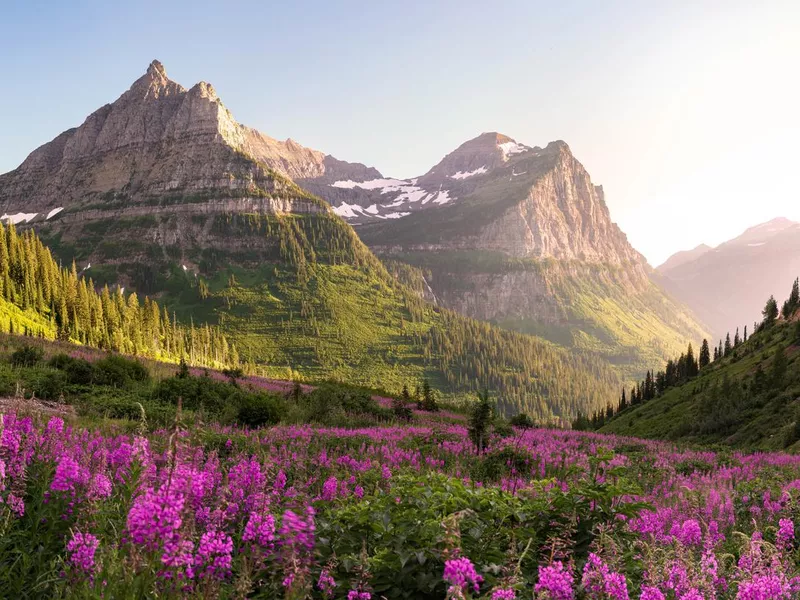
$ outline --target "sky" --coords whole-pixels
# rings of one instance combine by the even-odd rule
[[[656,2],[627,1],[445,0],[297,1],[160,2],[141,0],[135,3],[83,0],[66,2],[0,0],[0,59],[3,81],[0,92],[0,173],[14,169],[33,150],[124,92],[155,58],[162,62],[171,78],[188,87],[201,80],[210,82],[237,120],[278,139],[290,138],[348,161],[366,163],[393,177],[419,176],[463,142],[485,131],[498,131],[529,145],[543,146],[555,139],[564,139],[598,184],[603,184],[611,216],[654,266],[678,250],[730,240],[748,227],[781,215],[800,221],[800,149],[800,4],[797,0]]]

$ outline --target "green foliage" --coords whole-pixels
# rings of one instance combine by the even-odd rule
[[[643,505],[620,500],[636,493],[636,487],[621,479],[598,484],[594,480],[576,484],[564,490],[549,480],[541,481],[532,495],[514,495],[492,487],[468,488],[459,480],[432,474],[423,477],[406,475],[394,477],[391,494],[378,489],[358,503],[329,507],[318,515],[317,538],[323,541],[323,561],[336,555],[335,580],[351,580],[363,548],[369,557],[370,584],[376,596],[393,600],[403,598],[438,600],[445,597],[446,589],[441,577],[450,537],[458,533],[463,554],[479,565],[503,565],[510,550],[521,556],[521,577],[529,587],[536,581],[538,565],[547,561],[554,540],[559,539],[566,552],[578,562],[585,560],[600,523],[610,524],[617,534],[625,538],[623,521],[614,515],[636,515]],[[498,581],[499,569],[486,572],[488,588]]]
[[[28,345],[24,345],[13,352],[10,358],[11,364],[15,366],[30,367],[38,364],[43,360],[44,352],[41,347]]]
[[[126,386],[131,382],[142,382],[148,380],[150,375],[146,367],[137,360],[128,358],[115,354],[111,354],[103,359],[98,361],[94,364],[95,374],[99,383],[111,386]]]
[[[174,361],[187,353],[194,364],[225,365],[239,361],[234,350],[220,332],[207,326],[198,328],[181,326],[147,296],[142,303],[135,293],[126,296],[120,289],[113,292],[106,286],[98,293],[92,279],[80,276],[73,261],[71,269],[61,268],[38,237],[30,229],[20,236],[14,227],[0,225],[0,331],[74,342],[112,351]],[[102,223],[90,223],[99,243],[106,230],[98,234],[97,229]],[[132,248],[126,248],[122,255],[132,252]],[[91,240],[85,240],[87,248],[91,245]]]
[[[535,424],[528,414],[524,413],[519,413],[513,416],[509,421],[512,426],[519,427],[525,429],[533,428]]]
[[[478,394],[478,401],[473,407],[469,419],[469,436],[478,454],[482,453],[488,444],[490,431],[491,421],[493,417],[494,408],[490,401],[488,390],[484,390]]]
[[[800,373],[794,323],[777,320],[769,327],[762,327],[736,348],[727,357],[723,355],[700,371],[698,376],[665,390],[661,395],[646,403],[628,408],[602,427],[600,431],[634,436],[682,440],[703,444],[723,443],[738,447],[752,449],[775,450],[794,445],[795,416],[800,409]]]
[[[263,394],[249,394],[242,398],[237,417],[237,421],[243,425],[254,428],[277,424],[284,415],[285,410],[280,399],[274,396]]]

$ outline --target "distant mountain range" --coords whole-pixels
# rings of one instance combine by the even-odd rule
[[[686,303],[713,331],[716,337],[723,337],[727,332],[746,325],[752,329],[753,322],[759,320],[767,297],[772,294],[781,303],[788,295],[793,281],[800,273],[800,224],[784,218],[778,218],[748,229],[739,236],[712,248],[703,244],[692,250],[675,254],[657,268],[663,286],[677,298]]]
[[[275,376],[332,377],[394,389],[425,375],[446,393],[463,394],[486,384],[502,394],[507,411],[523,408],[543,418],[605,403],[623,380],[634,378],[705,335],[705,329],[689,310],[662,291],[650,266],[611,219],[603,193],[562,140],[531,147],[499,133],[484,133],[460,146],[422,176],[407,180],[393,179],[364,164],[344,161],[289,140],[279,141],[237,122],[207,82],[186,89],[168,78],[163,65],[155,60],[124,94],[35,151],[15,170],[0,176],[0,210],[5,220],[33,228],[65,263],[71,262],[97,285],[116,284],[158,297],[182,318],[219,324],[236,342],[241,353]]]

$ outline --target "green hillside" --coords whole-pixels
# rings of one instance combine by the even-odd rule
[[[498,252],[470,250],[393,253],[387,263],[398,276],[412,282],[415,278],[420,282],[415,287],[424,292],[423,274],[447,298],[462,298],[466,294],[481,293],[480,286],[489,284],[495,279],[526,277],[533,289],[547,290],[547,313],[526,318],[506,318],[495,322],[499,327],[543,337],[562,346],[598,353],[616,367],[624,379],[631,380],[686,348],[688,342],[698,342],[705,334],[690,313],[663,293],[661,289],[650,281],[631,283],[624,268],[607,265],[549,259],[517,258]],[[419,268],[419,275],[412,276],[404,264]]]
[[[593,352],[571,352],[538,338],[492,327],[429,305],[389,273],[342,219],[326,212],[299,214],[198,214],[173,211],[128,219],[108,210],[108,217],[87,221],[66,219],[41,225],[37,231],[63,261],[78,260],[99,283],[118,283],[155,296],[181,319],[216,324],[235,342],[242,358],[263,374],[282,378],[335,379],[398,392],[404,383],[413,385],[425,376],[446,395],[461,396],[486,386],[500,394],[500,407],[509,414],[524,410],[539,420],[572,415],[606,405],[622,382],[618,374]]]
[[[58,339],[102,349],[176,362],[183,358],[192,364],[210,366],[226,366],[239,363],[238,353],[218,328],[183,326],[156,302],[147,297],[141,303],[135,293],[125,294],[120,288],[112,292],[107,286],[98,293],[91,278],[79,276],[75,268],[67,269],[59,266],[49,251],[30,230],[19,236],[13,225],[5,227],[0,223],[0,333],[15,333],[49,340]]]
[[[604,425],[599,431],[633,436],[686,441],[703,444],[720,443],[737,447],[773,450],[790,447],[800,449],[800,336],[800,321],[782,320],[761,330],[730,351],[727,357],[721,358],[702,368],[697,376],[680,385],[666,389],[662,394],[642,404],[625,409]]]

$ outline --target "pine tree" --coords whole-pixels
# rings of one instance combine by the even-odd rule
[[[732,345],[730,335],[731,334],[727,333],[724,348],[724,355],[725,357],[729,356],[732,350]]]
[[[478,402],[473,406],[469,421],[469,436],[475,446],[477,454],[481,454],[487,446],[489,438],[489,431],[494,410],[490,402],[488,390],[484,390],[478,393]]]
[[[739,328],[737,327],[735,331],[734,342],[733,341],[734,348],[738,347],[740,345],[741,341],[739,333]]]
[[[743,333],[743,343],[747,341],[748,337],[748,334],[747,325],[745,325]]]
[[[699,359],[699,367],[701,370],[705,367],[710,363],[710,351],[707,339],[703,339],[700,352]]]
[[[690,378],[696,376],[699,370],[698,367],[697,362],[695,359],[692,344],[689,342],[686,355],[686,376]]]
[[[777,303],[774,296],[770,296],[766,304],[764,309],[762,310],[762,314],[764,317],[764,327],[770,327],[774,323],[778,316],[778,310]]]

